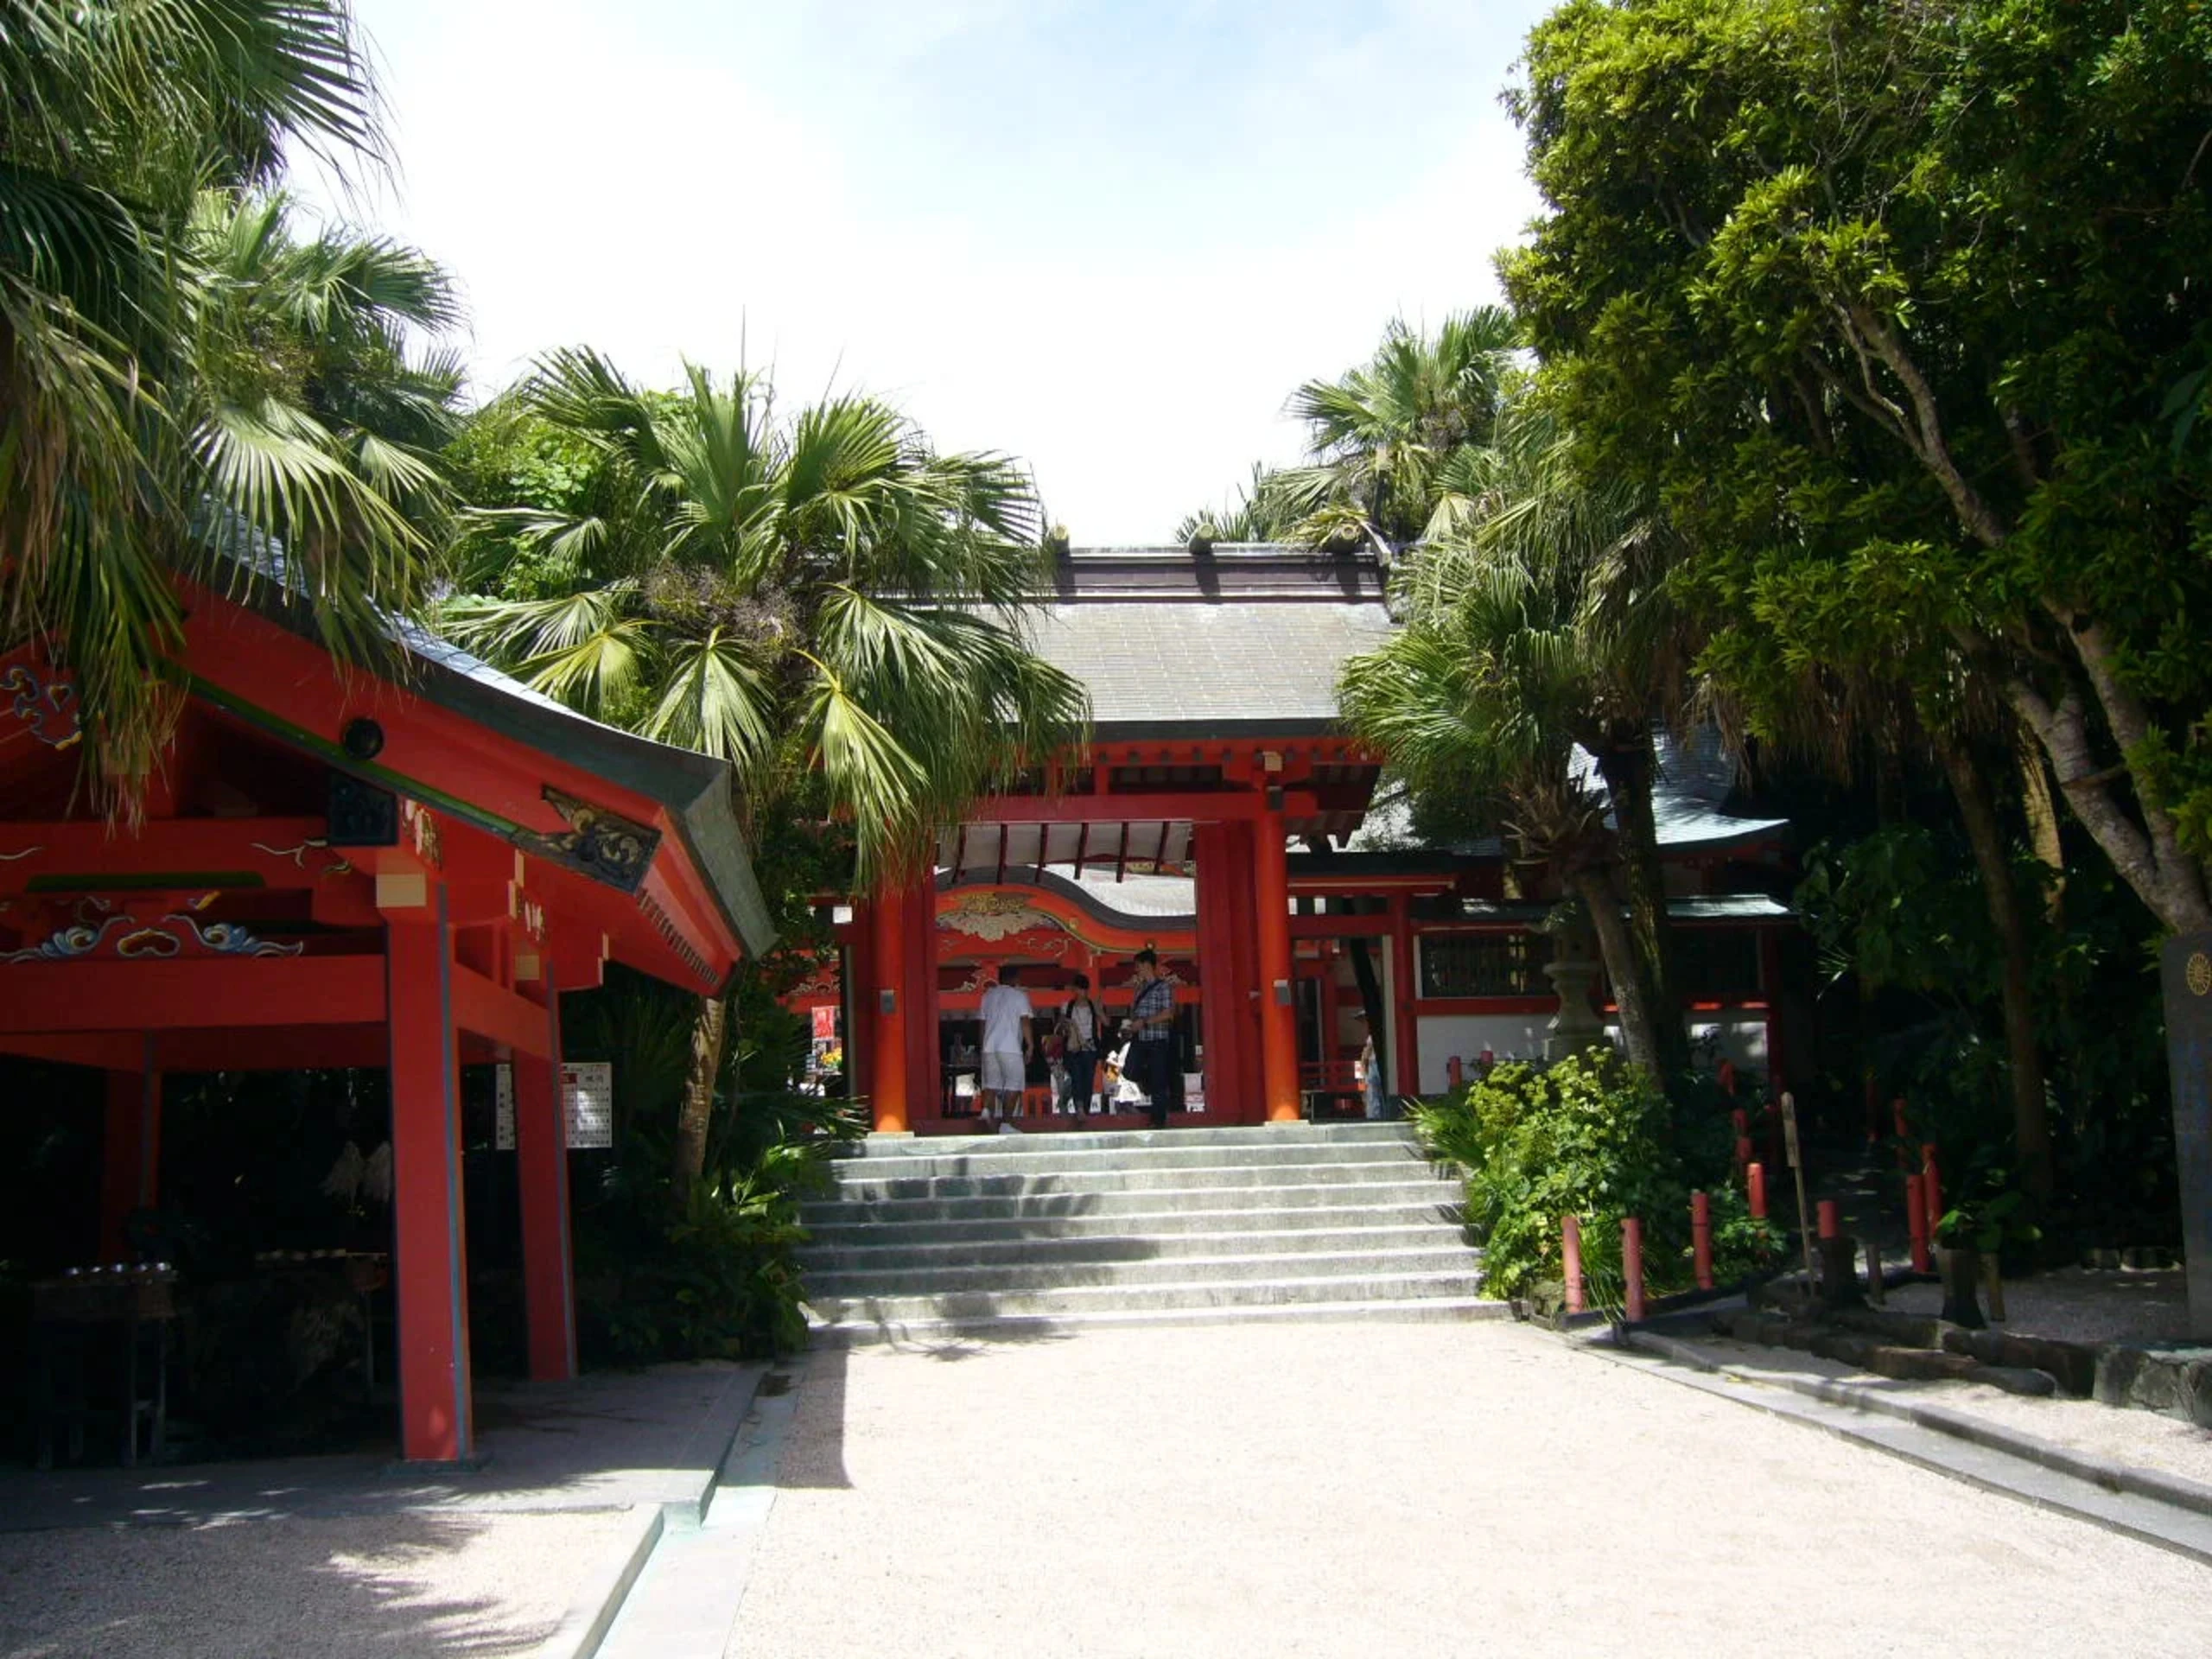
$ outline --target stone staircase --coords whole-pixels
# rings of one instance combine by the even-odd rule
[[[802,1209],[812,1240],[800,1253],[817,1340],[849,1344],[977,1328],[1046,1330],[1097,1324],[1173,1324],[1275,1319],[1458,1319],[1503,1312],[1479,1294],[1480,1255],[1463,1240],[1457,1184],[1433,1170],[1404,1124],[1356,1122],[918,1139],[875,1136],[835,1165],[836,1196]]]

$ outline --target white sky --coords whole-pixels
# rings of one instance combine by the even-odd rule
[[[1049,512],[1081,543],[1165,541],[1184,513],[1227,499],[1255,460],[1293,460],[1302,434],[1281,411],[1294,385],[1363,360],[1394,314],[1420,321],[1498,297],[1491,257],[1536,211],[1517,136],[1496,100],[1542,0],[1147,0],[1084,5],[1069,0],[354,0],[381,60],[397,172],[341,197],[302,176],[301,194],[420,246],[457,274],[471,308],[476,395],[498,391],[550,346],[589,343],[650,384],[672,384],[684,357],[718,370],[768,364],[787,405],[836,385],[888,396],[947,449],[997,448],[1031,465]]]

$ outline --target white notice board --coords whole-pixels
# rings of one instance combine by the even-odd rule
[[[613,1138],[612,1064],[605,1062],[585,1062],[563,1065],[563,1091],[568,1147],[570,1150],[612,1148]]]
[[[612,1063],[593,1062],[563,1065],[563,1108],[569,1149],[605,1149],[612,1147]],[[510,1152],[516,1148],[516,1116],[512,1066],[504,1063],[495,1066],[495,1148]]]

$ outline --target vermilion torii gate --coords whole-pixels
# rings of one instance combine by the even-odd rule
[[[1108,741],[1095,744],[1080,770],[988,798],[941,837],[936,863],[953,880],[1001,881],[1027,869],[1192,867],[1194,877],[1209,1121],[1291,1122],[1301,1116],[1287,838],[1356,824],[1372,791],[1376,757],[1348,737],[1300,734],[1280,739],[1233,739],[1199,743]],[[934,875],[859,907],[855,919],[853,1009],[864,1040],[858,1089],[872,1101],[878,1133],[929,1128],[938,1117],[938,906]]]
[[[92,817],[79,779],[73,690],[29,643],[0,656],[0,1052],[103,1068],[109,1080],[101,1224],[113,1251],[130,1210],[156,1201],[163,1072],[387,1065],[391,1077],[401,1450],[406,1459],[452,1462],[473,1457],[459,1065],[498,1059],[513,1063],[531,1375],[570,1378],[576,1362],[561,1076],[560,993],[598,985],[610,959],[700,993],[715,990],[772,936],[731,810],[726,767],[584,720],[429,637],[399,630],[389,664],[340,671],[296,606],[269,588],[252,607],[189,588],[182,645],[173,664],[186,701],[178,731],[134,829]]]

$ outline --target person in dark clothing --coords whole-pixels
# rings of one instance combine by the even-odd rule
[[[1159,973],[1157,953],[1147,948],[1136,954],[1134,963],[1137,989],[1128,1021],[1132,1033],[1126,1063],[1131,1077],[1146,1095],[1153,1128],[1165,1128],[1178,1084],[1173,985]]]

